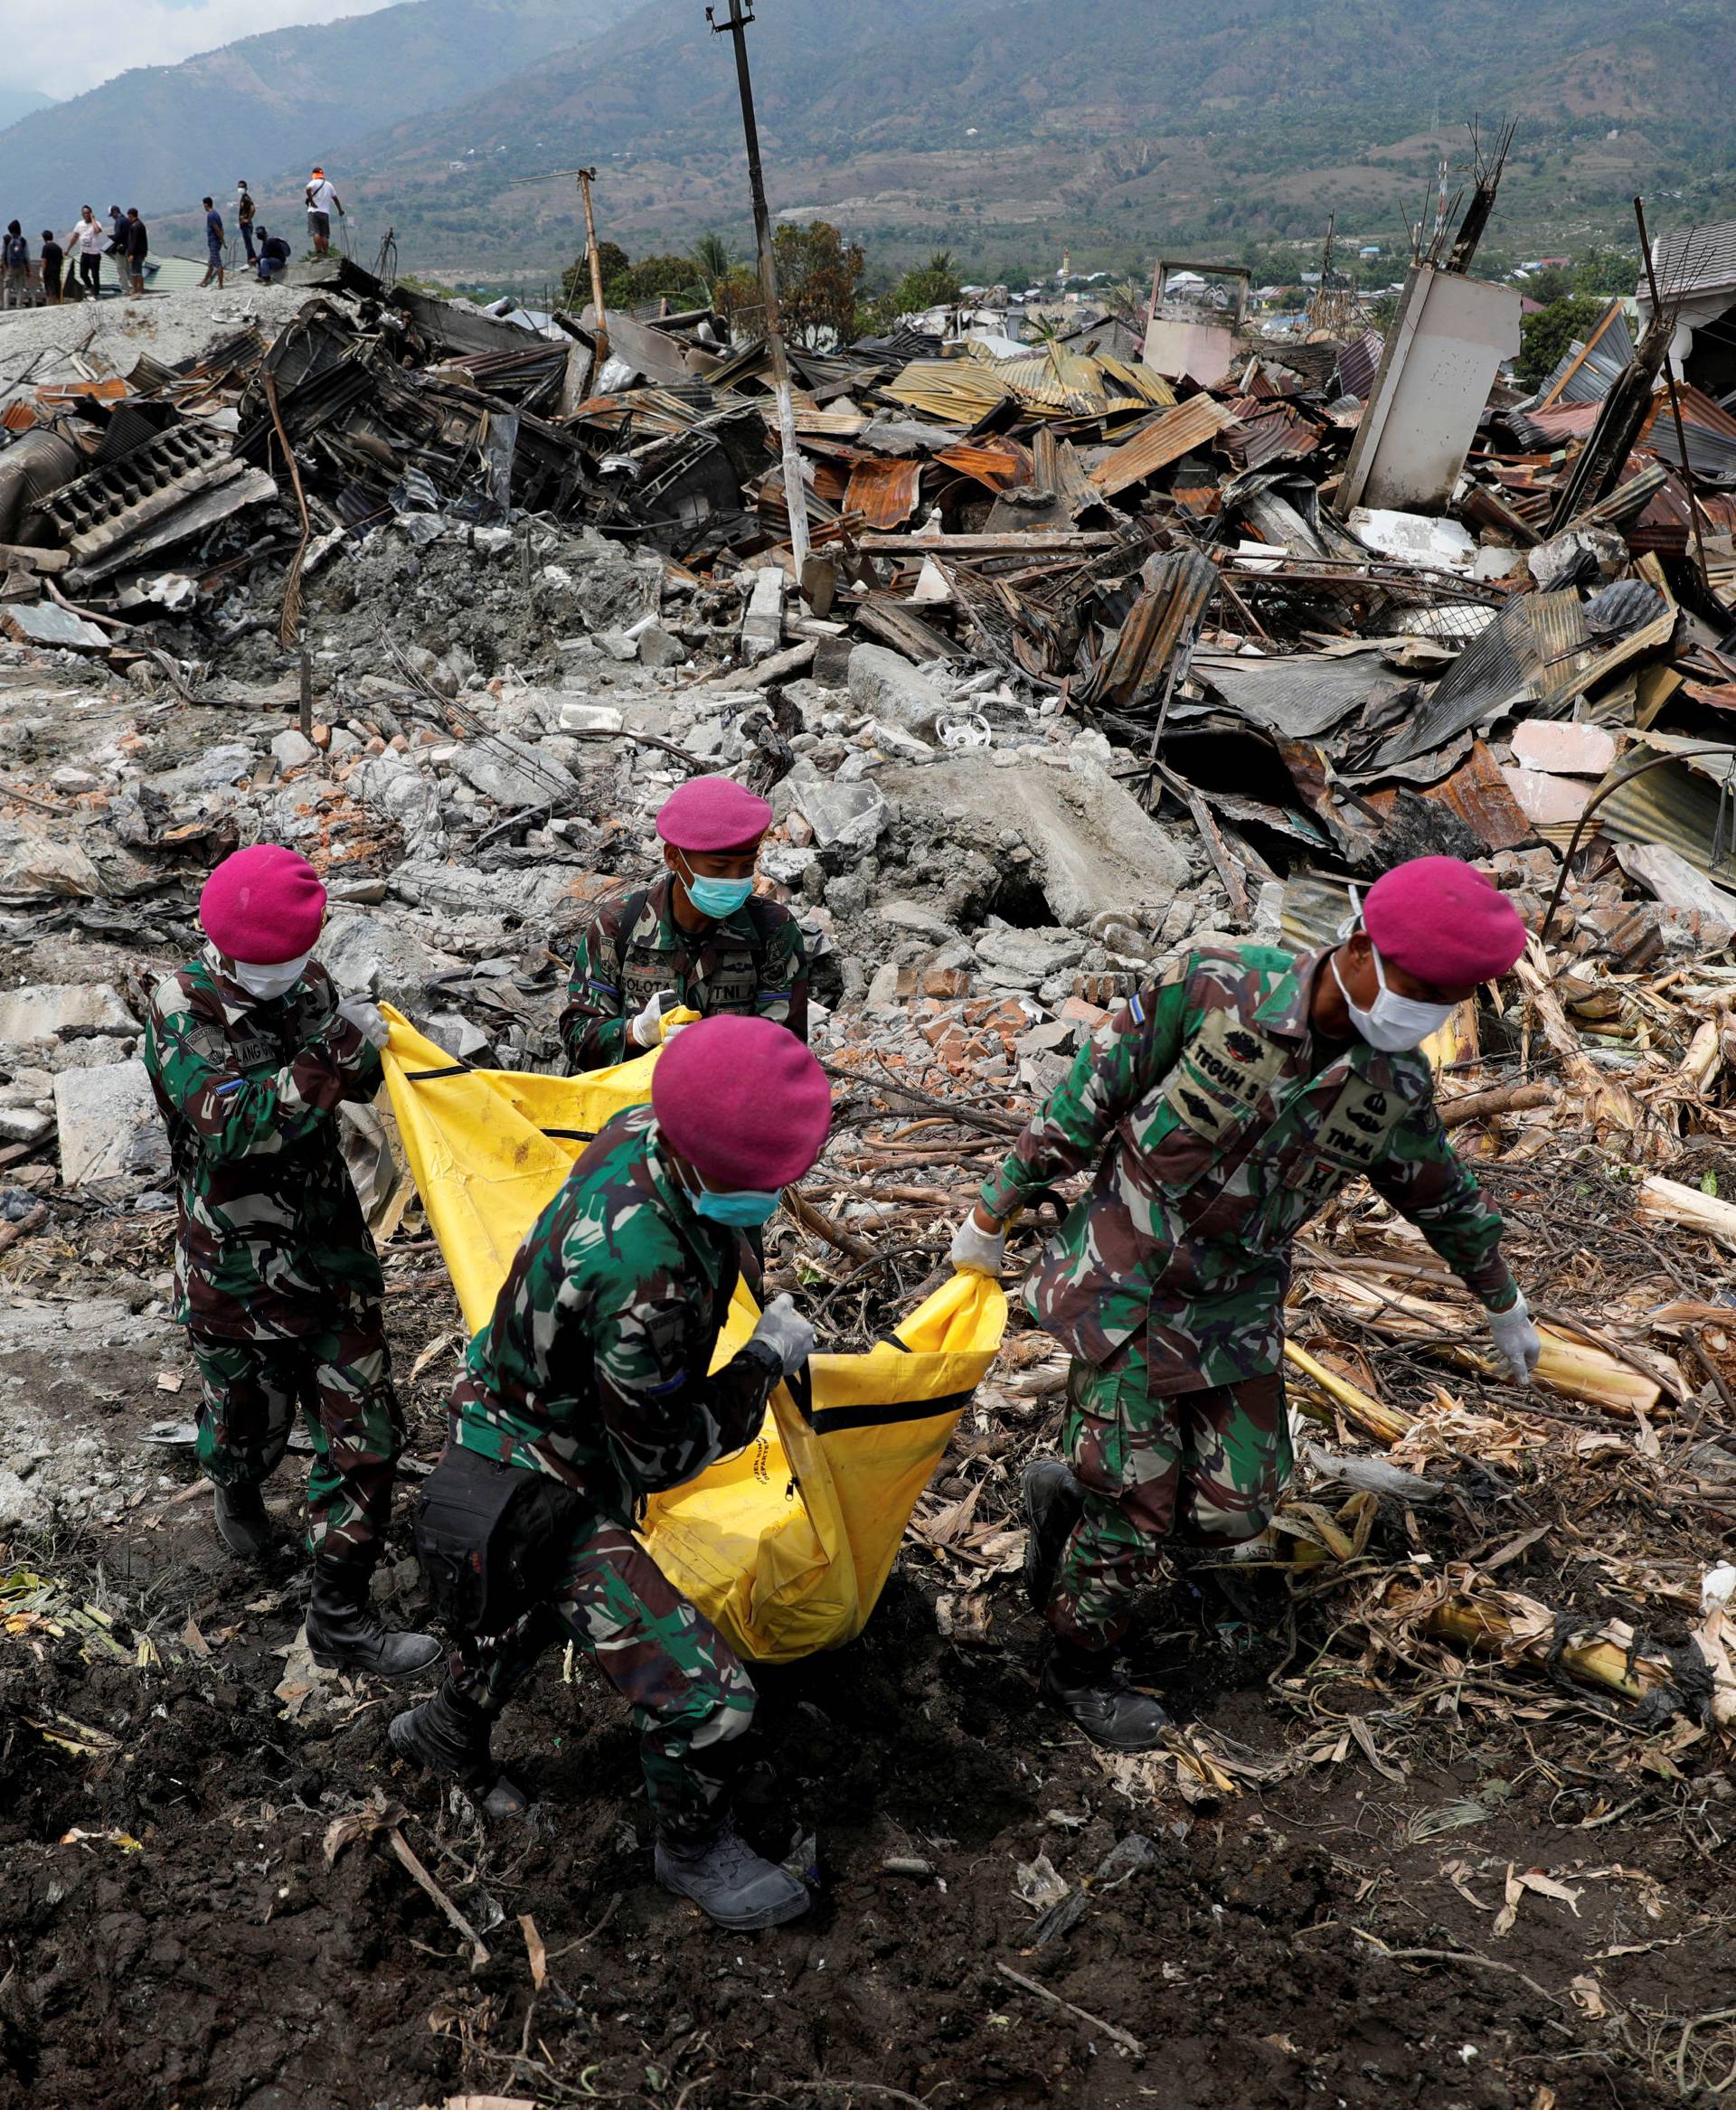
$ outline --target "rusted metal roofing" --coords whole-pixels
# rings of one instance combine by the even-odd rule
[[[997,492],[1029,485],[1034,477],[1032,452],[1014,440],[1001,438],[977,443],[962,441],[938,451],[934,458]]]
[[[1252,397],[1231,398],[1230,407],[1241,427],[1225,433],[1224,448],[1243,469],[1258,468],[1276,459],[1298,457],[1316,449],[1321,438],[1319,429],[1286,404]]]
[[[1337,363],[1339,382],[1344,391],[1364,403],[1368,401],[1384,348],[1384,338],[1379,331],[1370,329],[1339,351]]]
[[[1091,480],[1102,496],[1112,496],[1212,439],[1219,433],[1236,422],[1231,412],[1203,393],[1164,413],[1140,432],[1127,440],[1091,473]]]
[[[887,532],[906,523],[917,504],[923,463],[920,457],[871,458],[857,462],[851,472],[844,497],[844,510],[861,514],[867,526]]]

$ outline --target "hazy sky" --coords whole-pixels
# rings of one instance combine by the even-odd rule
[[[171,63],[256,33],[372,12],[390,0],[88,0],[69,8],[63,0],[4,0],[6,72],[11,85],[32,88],[62,100],[134,66]]]

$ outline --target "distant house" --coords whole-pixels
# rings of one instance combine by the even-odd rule
[[[1671,346],[1671,360],[1678,373],[1708,395],[1721,401],[1736,389],[1736,220],[1707,223],[1653,239],[1652,258],[1660,292],[1666,303],[1679,299],[1678,326]],[[1642,272],[1636,295],[1642,324],[1651,320],[1650,283]]]

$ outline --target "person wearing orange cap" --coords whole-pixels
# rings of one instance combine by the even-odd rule
[[[788,909],[753,892],[758,852],[773,815],[769,804],[727,777],[693,778],[672,794],[656,816],[667,873],[655,884],[607,902],[587,930],[576,955],[559,1027],[572,1073],[614,1066],[661,1042],[663,1013],[679,1004],[706,1016],[745,1014],[770,1020],[807,1041],[809,967],[800,924]]]
[[[168,1132],[178,1193],[175,1315],[186,1325],[202,1386],[197,1455],[213,1486],[215,1526],[227,1547],[246,1560],[263,1560],[274,1542],[261,1485],[280,1461],[298,1408],[315,1444],[307,1492],[307,1544],[315,1565],[306,1634],[316,1663],[399,1678],[427,1667],[440,1653],[433,1636],[387,1630],[372,1608],[369,1588],[389,1514],[402,1432],[382,1319],[382,1272],[339,1145],[339,1107],[372,1099],[382,1085],[385,1020],[365,998],[343,998],[311,954],[324,922],[326,890],[306,858],[277,844],[238,851],[212,871],[199,907],[207,942],[198,957],[156,986],[146,1016],[144,1060]]]
[[[724,1640],[669,1581],[633,1534],[646,1496],[686,1482],[759,1433],[772,1387],[804,1365],[815,1336],[787,1295],[773,1301],[738,1354],[713,1371],[713,1353],[737,1284],[739,1233],[764,1222],[785,1185],[802,1177],[821,1152],[830,1124],[830,1089],[818,1062],[793,1036],[766,1020],[727,1016],[696,1022],[658,1058],[649,1105],[619,1114],[596,1136],[524,1239],[452,1393],[448,1446],[425,1487],[417,1531],[422,1568],[444,1619],[461,1638],[439,1693],[390,1724],[393,1747],[426,1768],[462,1784],[492,1816],[517,1814],[527,1799],[492,1757],[491,1726],[546,1647],[565,1643],[590,1660],[634,1709],[660,1880],[731,1929],[773,1926],[807,1908],[803,1882],[752,1850],[729,1823],[728,1793],[755,1706],[752,1681]]]
[[[1124,1752],[1156,1747],[1168,1730],[1165,1710],[1114,1667],[1137,1589],[1158,1573],[1171,1542],[1222,1549],[1265,1531],[1291,1465],[1281,1361],[1291,1240],[1358,1173],[1413,1223],[1479,1301],[1513,1381],[1527,1384],[1542,1344],[1500,1249],[1503,1220],[1448,1144],[1421,1045],[1479,985],[1509,971],[1526,943],[1520,916],[1484,873],[1452,858],[1429,857],[1395,867],[1373,886],[1334,946],[1296,956],[1269,946],[1199,949],[1132,998],[1099,1031],[957,1230],[954,1265],[999,1275],[1008,1222],[1038,1191],[1097,1162],[1093,1183],[1043,1251],[1024,1285],[1026,1307],[1071,1353],[1062,1460],[1034,1460],[1024,1474],[1027,1593],[1052,1634],[1042,1680],[1044,1697],[1098,1743]]]

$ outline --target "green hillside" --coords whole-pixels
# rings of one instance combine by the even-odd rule
[[[1600,0],[1542,0],[1524,10],[1496,0],[763,0],[750,39],[774,208],[814,207],[840,221],[887,268],[945,241],[973,272],[1053,267],[1064,247],[1081,268],[1133,268],[1156,247],[1314,240],[1331,210],[1355,234],[1392,242],[1432,200],[1438,157],[1467,158],[1467,120],[1516,116],[1521,132],[1492,239],[1515,253],[1625,234],[1634,188],[1655,194],[1661,223],[1736,210],[1736,0],[1645,0],[1618,22]],[[349,156],[371,203],[428,268],[556,268],[578,240],[571,199],[520,180],[580,157],[600,162],[608,231],[632,250],[679,246],[707,225],[746,235],[739,123],[727,44],[708,33],[702,7],[658,0],[609,35],[547,61],[439,115],[379,132]]]

